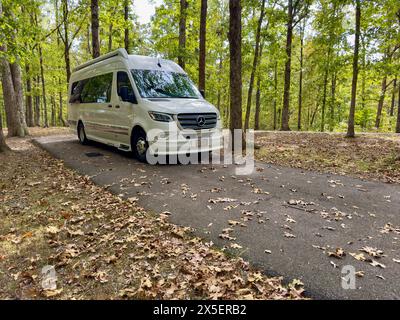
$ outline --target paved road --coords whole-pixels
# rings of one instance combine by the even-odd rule
[[[111,191],[129,198],[138,196],[140,205],[156,213],[167,211],[171,212],[170,221],[176,224],[193,227],[196,235],[239,254],[270,275],[282,275],[285,280],[299,279],[304,283],[309,296],[322,299],[400,299],[400,264],[394,260],[400,259],[400,186],[360,180],[342,176],[316,173],[302,170],[257,163],[257,169],[251,176],[235,176],[235,166],[205,165],[150,166],[139,163],[123,153],[101,145],[81,146],[73,136],[42,137],[35,141],[56,157],[64,160],[66,165],[83,174],[89,175],[95,183],[108,187]],[[353,265],[356,271],[363,271],[366,275],[356,278],[356,290],[342,290],[342,266]],[[383,250],[383,257],[372,259],[386,267],[373,266],[368,261],[357,261],[350,253],[360,254],[364,246]],[[337,248],[342,248],[346,254],[343,258],[329,257],[327,252],[335,252]],[[88,152],[102,153],[101,157],[87,157]],[[226,232],[221,231],[227,228],[234,230]],[[364,253],[364,258],[371,258],[368,254]],[[218,202],[222,199],[233,202]],[[382,254],[373,250],[372,254]]]

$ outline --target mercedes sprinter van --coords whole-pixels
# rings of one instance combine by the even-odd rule
[[[128,55],[125,49],[118,49],[75,68],[70,78],[68,94],[68,122],[71,128],[77,135],[81,143],[85,144],[91,140],[113,146],[125,151],[132,151],[139,161],[146,162],[149,155],[166,155],[211,152],[222,148],[222,136],[220,114],[214,106],[207,102],[182,68],[172,61],[146,56]]]

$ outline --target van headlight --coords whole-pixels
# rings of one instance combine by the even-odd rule
[[[172,116],[169,114],[157,112],[150,111],[149,114],[149,115],[153,120],[161,122],[170,122],[174,120]]]

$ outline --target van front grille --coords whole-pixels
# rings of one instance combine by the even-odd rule
[[[215,113],[189,113],[187,114],[178,114],[178,116],[177,117],[181,127],[184,129],[195,129],[193,130],[210,129],[215,128],[217,124],[217,114]]]

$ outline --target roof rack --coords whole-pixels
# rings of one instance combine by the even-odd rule
[[[108,53],[104,55],[98,57],[83,64],[76,67],[73,71],[74,72],[81,70],[89,66],[102,61],[109,59],[113,57],[120,56],[124,58],[124,59],[128,59],[128,55],[127,51],[123,48],[121,48],[114,51]]]

